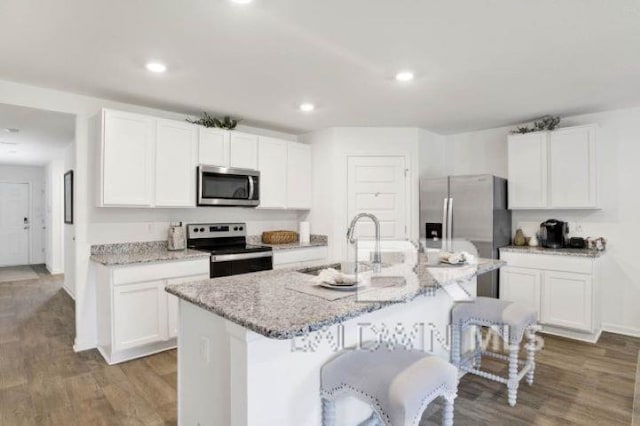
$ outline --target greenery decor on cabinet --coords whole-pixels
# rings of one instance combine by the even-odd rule
[[[518,127],[514,130],[510,132],[513,134],[524,134],[533,132],[544,131],[553,131],[557,127],[561,120],[559,116],[555,116],[546,115],[541,118],[533,123],[533,127],[524,126],[522,127]]]
[[[207,112],[203,112],[201,118],[197,120],[185,119],[189,123],[201,125],[208,128],[221,128],[227,130],[234,130],[239,122],[240,120],[229,117],[231,116],[226,116],[221,119],[214,116],[209,115]]]

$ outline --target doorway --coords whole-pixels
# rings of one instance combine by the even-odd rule
[[[30,263],[30,192],[29,183],[12,183],[0,182],[0,266],[7,266],[26,265]]]
[[[366,212],[374,215],[379,219],[381,238],[388,240],[400,239],[405,240],[408,236],[409,212],[407,208],[408,203],[409,183],[407,176],[406,158],[402,156],[349,156],[348,161],[348,220],[360,213]],[[360,221],[357,225],[355,235],[360,238],[371,238],[375,237],[374,226],[371,221]]]

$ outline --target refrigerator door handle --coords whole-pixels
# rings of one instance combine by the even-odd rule
[[[447,232],[448,240],[448,250],[451,251],[452,249],[452,241],[453,237],[452,230],[452,222],[453,216],[452,218],[453,206],[453,198],[451,197],[448,201],[448,213],[447,224],[448,228]]]
[[[448,199],[444,198],[443,203],[443,207],[442,228],[442,235],[443,249],[447,250],[446,249],[447,239],[448,239],[447,232],[447,217]]]

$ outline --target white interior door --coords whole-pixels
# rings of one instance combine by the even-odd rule
[[[348,220],[360,213],[370,213],[376,216],[380,222],[382,239],[404,239],[408,236],[407,223],[407,184],[408,180],[405,175],[405,158],[397,156],[387,156],[365,157],[355,156],[348,158]],[[373,238],[375,235],[373,222],[369,220],[361,220],[357,225],[355,236],[359,238]]]
[[[8,266],[29,264],[29,217],[29,185],[25,183],[0,183],[0,266]]]

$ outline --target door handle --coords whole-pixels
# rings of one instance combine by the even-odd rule
[[[252,176],[248,176],[249,186],[249,194],[248,198],[249,200],[253,200],[254,194],[254,189],[255,191],[254,185],[254,181]]]
[[[443,208],[442,229],[442,241],[446,243],[447,239],[447,217],[448,199],[444,197]],[[443,249],[447,249],[444,246]]]
[[[449,245],[448,250],[452,250],[452,241],[453,237],[452,228],[452,222],[453,216],[452,218],[453,206],[453,198],[449,198],[448,209],[448,218],[447,222],[448,230],[447,235],[448,233],[448,243]]]

